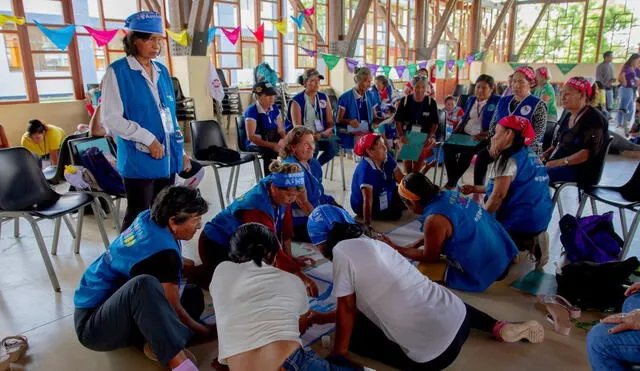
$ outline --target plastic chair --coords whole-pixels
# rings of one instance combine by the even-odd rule
[[[191,121],[190,126],[192,134],[192,147],[194,159],[205,166],[211,166],[214,172],[221,208],[224,210],[225,206],[218,168],[231,167],[231,172],[227,189],[227,196],[228,198],[233,181],[233,197],[235,198],[240,170],[240,165],[251,162],[253,162],[256,182],[260,181],[259,164],[257,157],[253,154],[244,152],[240,152],[240,157],[239,161],[229,162],[215,161],[198,158],[198,154],[212,146],[216,146],[228,149],[225,138],[219,123],[214,120],[207,120],[203,121]]]
[[[48,182],[52,184],[59,184],[65,180],[64,175],[64,166],[71,164],[71,157],[69,151],[68,142],[74,139],[87,137],[89,133],[81,133],[79,134],[74,134],[66,136],[63,140],[59,149],[58,163],[57,166],[50,166],[43,170],[44,175]]]
[[[253,150],[247,147],[245,142],[246,138],[246,132],[245,119],[243,115],[239,116],[236,116],[235,120],[236,124],[236,133],[237,147],[239,152],[244,153],[250,153],[256,156],[256,160],[262,159],[263,157],[261,152]],[[264,175],[262,172],[262,168],[260,167],[258,162],[258,171],[260,179],[264,177]]]
[[[190,97],[185,97],[181,88],[179,80],[175,77],[171,77],[175,97],[176,101],[176,115],[178,121],[187,121],[196,119],[195,110],[195,106],[194,99]]]
[[[21,147],[0,150],[0,202],[0,219],[7,218],[25,218],[31,226],[39,249],[53,287],[56,292],[60,292],[60,286],[45,245],[43,237],[37,223],[44,219],[51,219],[55,220],[53,243],[51,250],[52,255],[56,255],[62,217],[78,211],[76,228],[72,233],[74,237],[74,253],[79,253],[85,207],[90,205],[97,216],[99,206],[93,196],[87,193],[71,192],[60,194],[54,191],[44,177],[35,159],[27,149]],[[106,249],[109,243],[101,218],[96,218]]]

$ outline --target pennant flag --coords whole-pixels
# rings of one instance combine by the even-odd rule
[[[110,30],[97,30],[92,28],[88,26],[83,26],[96,42],[97,46],[101,47],[108,44],[115,36],[119,30],[118,29]]]
[[[33,20],[36,25],[50,41],[60,49],[64,51],[68,46],[72,39],[75,31],[75,25],[70,25],[60,28],[56,29],[52,29],[45,27],[38,22],[38,21]]]
[[[304,13],[300,13],[300,14],[297,18],[293,16],[290,16],[290,17],[294,22],[297,26],[298,30],[302,27],[304,19]]]
[[[184,30],[179,33],[166,29],[166,32],[170,38],[180,45],[185,46],[187,46],[189,42],[189,39],[187,30]]]
[[[448,60],[446,63],[446,65],[449,71],[451,71],[453,68],[456,62],[455,60]]]
[[[264,42],[264,23],[260,25],[255,32],[253,31],[247,27],[253,34],[257,40],[258,41],[261,43]]]
[[[309,17],[313,15],[315,11],[315,7],[310,7],[312,8],[307,8],[302,10],[302,11],[304,15]]]
[[[445,62],[446,61],[440,60],[436,60],[435,64],[436,64],[438,71],[442,70],[443,66],[444,68]]]
[[[390,66],[385,66],[387,65],[383,66],[382,67],[383,71],[386,77],[389,77],[390,72],[392,69],[392,67]]]
[[[208,77],[208,82],[207,84],[209,95],[217,101],[221,103],[225,95],[223,86],[219,77],[216,70],[210,60],[210,65]]]
[[[208,40],[207,45],[212,43],[210,42],[212,42],[216,32],[217,28],[215,27],[210,27],[208,31]]]
[[[466,64],[467,62],[470,66],[471,65],[475,58],[473,55],[470,55],[465,58]]]
[[[474,59],[477,61],[481,60],[484,56],[484,52],[479,52],[474,55]]]
[[[365,63],[366,67],[370,69],[372,74],[373,75],[375,76],[380,65],[374,64]]]
[[[525,66],[528,64],[524,63],[519,63],[513,62],[509,62],[509,64],[514,70],[521,66]]]
[[[413,77],[417,72],[417,65],[415,64],[410,64],[407,66],[409,73],[410,77]]]
[[[322,53],[321,55],[323,59],[329,70],[331,70],[336,66],[340,59],[340,57],[335,55],[328,54]]]
[[[301,46],[299,47],[310,57],[315,57],[317,55],[317,51],[315,50],[308,49]]]
[[[406,66],[395,66],[395,68],[399,78],[402,78],[403,74],[406,69]]]
[[[287,33],[287,20],[286,18],[276,22],[277,21],[272,21],[270,22],[274,24],[273,25],[281,34],[286,35]]]
[[[0,14],[0,26],[2,26],[7,23],[11,22],[16,24],[19,25],[23,25],[25,22],[25,18],[23,17],[12,16],[4,14]]]
[[[357,66],[359,62],[355,59],[347,57],[345,59],[347,67],[350,73],[354,73]]]
[[[221,27],[220,29],[221,29],[229,41],[230,42],[234,45],[236,44],[239,38],[241,30],[241,26],[240,28],[239,26],[232,30],[233,31],[229,31],[226,29]]]
[[[419,68],[422,69],[424,68],[425,70],[427,67],[427,61],[423,62],[420,62],[418,65]]]
[[[456,67],[457,65],[458,69],[460,69],[464,67],[465,61],[463,59],[459,59],[457,60],[456,61]]]
[[[566,75],[569,72],[578,64],[574,63],[559,63],[555,65],[560,69],[560,70],[562,73]]]

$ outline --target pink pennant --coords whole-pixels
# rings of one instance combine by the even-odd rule
[[[257,40],[258,41],[262,43],[263,41],[264,43],[264,23],[260,25],[255,32],[250,29],[249,29],[253,34]]]
[[[301,46],[300,47],[307,55],[307,56],[311,57],[315,57],[317,55],[317,51],[315,50],[308,49]]]
[[[115,36],[118,33],[119,29],[109,30],[97,30],[92,28],[88,26],[83,26],[87,31],[93,38],[98,46],[101,47],[108,44]]]
[[[350,73],[354,73],[357,66],[359,62],[355,59],[347,57],[345,59],[347,66],[347,67],[350,72]]]
[[[315,7],[310,7],[312,8],[307,8],[302,10],[302,11],[304,14],[304,15],[309,17],[313,15],[315,11]]]
[[[229,32],[226,28],[220,28],[223,32],[229,41],[230,42],[234,45],[236,44],[240,36],[241,28],[242,27],[238,27]]]

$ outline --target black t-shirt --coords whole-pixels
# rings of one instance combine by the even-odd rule
[[[429,97],[425,96],[422,102],[415,102],[413,94],[411,94],[402,99],[395,116],[395,120],[401,122],[405,131],[411,131],[412,125],[417,124],[421,126],[421,132],[428,133],[435,127],[437,127],[439,122],[437,105],[435,100]]]
[[[159,252],[135,264],[130,271],[130,276],[133,277],[140,275],[147,274],[152,276],[158,279],[160,283],[174,283],[179,284],[182,267],[180,257],[176,251],[167,249]]]

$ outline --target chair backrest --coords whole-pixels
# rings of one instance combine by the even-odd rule
[[[171,78],[175,96],[176,102],[180,102],[186,98],[184,95],[179,81],[178,78],[172,76]]]
[[[596,172],[589,174],[592,176],[585,179],[585,183],[589,185],[596,185],[600,182],[603,172],[606,160],[606,157],[609,151],[613,138],[612,136],[606,136],[603,148],[596,156],[593,163],[595,168]]]
[[[204,120],[202,121],[191,121],[190,125],[192,136],[192,152],[197,161],[197,154],[202,152],[213,146],[228,148],[220,124],[215,120]]]
[[[28,150],[23,147],[13,147],[15,148],[0,149],[0,189],[0,209],[6,211],[18,211],[29,210],[55,202],[60,197],[50,186],[40,168],[36,159]]]
[[[640,164],[639,162],[632,176],[628,182],[621,187],[621,193],[625,199],[635,202],[640,202],[640,192],[638,192],[640,189]]]
[[[246,131],[245,120],[244,116],[240,115],[235,117],[236,125],[236,129],[237,146],[240,152],[241,151],[246,151],[246,142],[245,144],[246,136]]]
[[[69,150],[71,158],[71,163],[75,165],[82,165],[81,156],[86,150],[92,147],[96,147],[111,154],[115,157],[117,154],[117,150],[113,141],[110,137],[87,137],[83,138],[80,138],[69,141]]]
[[[88,136],[88,132],[84,132],[86,133],[73,134],[65,137],[62,142],[59,150],[58,161],[54,178],[49,181],[59,181],[64,179],[64,167],[72,163],[71,152],[70,152],[68,143],[72,140],[80,138],[84,138]]]

